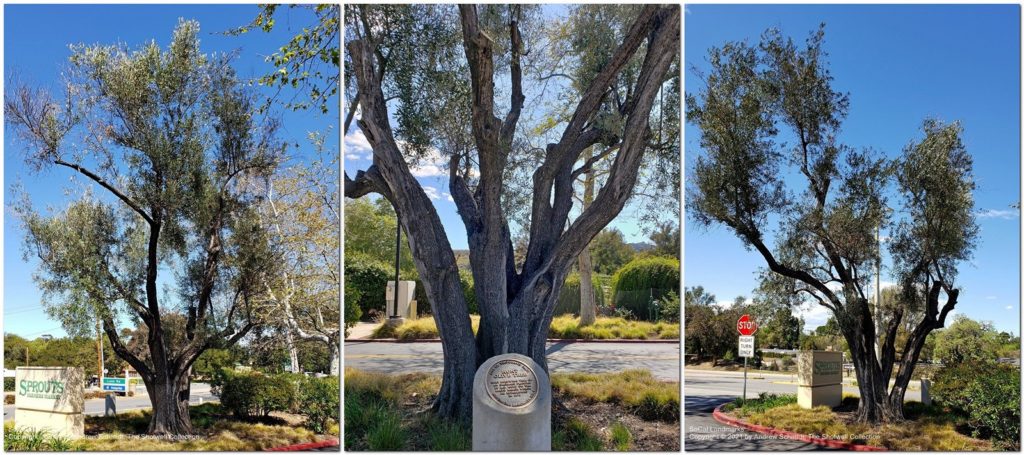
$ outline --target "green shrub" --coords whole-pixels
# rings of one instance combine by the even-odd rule
[[[1003,446],[1016,450],[1020,450],[1020,426],[1021,422],[1020,405],[1020,371],[1008,366],[1001,366],[987,374],[981,375],[971,388],[970,393],[972,399],[969,424],[975,429],[975,436],[990,438]]]
[[[580,276],[576,271],[567,276],[561,289],[558,298],[553,314],[556,316],[566,314],[572,314],[579,315],[581,294],[580,285]],[[592,284],[595,300],[595,306],[600,307],[605,305],[604,293],[601,285],[601,281],[598,275],[592,274]]]
[[[628,263],[616,272],[612,280],[613,293],[612,300],[615,307],[629,310],[637,319],[652,320],[659,318],[661,314],[659,300],[672,292],[679,294],[680,266],[678,259],[667,257],[645,257],[636,259]]]
[[[797,398],[795,394],[775,394],[762,392],[757,399],[746,399],[748,400],[739,399],[724,408],[728,411],[735,409],[742,409],[744,414],[758,413],[762,413],[767,410],[773,408],[797,403]]]
[[[345,285],[344,314],[345,336],[348,337],[348,329],[354,326],[359,320],[363,314],[362,310],[359,306],[359,302],[362,296],[361,292],[358,289],[346,282]]]
[[[291,409],[294,405],[297,389],[295,383],[285,375],[267,375],[257,372],[238,373],[223,369],[223,382],[220,388],[220,399],[222,406],[236,416],[245,417],[265,416],[274,411],[285,411]]]
[[[11,377],[5,377],[4,380],[4,391],[14,391],[15,387],[15,378]]]
[[[681,301],[678,293],[674,292],[669,292],[666,296],[662,298],[661,305],[661,318],[663,321],[679,323],[680,321],[681,307],[680,309]]]
[[[1020,446],[1020,372],[1014,366],[986,363],[961,364],[947,367],[938,371],[931,391],[935,400],[965,418],[975,437],[990,439],[1003,448],[1018,450]]]
[[[338,421],[340,389],[338,376],[328,376],[321,378],[306,378],[299,382],[297,402],[298,412],[307,417],[306,427],[310,430],[319,433],[324,433],[327,429],[328,424],[331,420]]]
[[[346,295],[345,301],[354,301],[363,316],[368,315],[371,309],[382,314],[385,310],[385,300],[387,281],[394,279],[394,269],[383,262],[375,260],[363,254],[346,255],[345,272],[346,293],[350,290],[354,291],[354,299]]]
[[[930,390],[933,399],[937,402],[962,415],[966,416],[970,401],[968,393],[969,387],[976,375],[980,373],[977,367],[965,364],[959,364],[945,367],[937,372]]]

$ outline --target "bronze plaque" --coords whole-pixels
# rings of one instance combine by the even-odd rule
[[[535,400],[538,394],[539,386],[537,377],[531,366],[521,361],[513,359],[505,359],[495,363],[487,372],[486,387],[488,394],[494,401],[511,408],[519,408],[527,406]]]

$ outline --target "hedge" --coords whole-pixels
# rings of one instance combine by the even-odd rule
[[[315,378],[307,377],[299,383],[298,402],[299,412],[307,417],[306,427],[317,433],[325,433],[331,420],[339,422],[340,393],[339,378],[334,375],[321,378]]]
[[[353,290],[352,299],[346,292],[346,301],[354,300],[361,312],[363,317],[368,317],[371,309],[381,313],[385,312],[385,296],[387,281],[394,279],[394,269],[382,262],[373,259],[361,254],[354,254],[346,257],[345,264],[345,275],[346,291]]]
[[[560,291],[554,311],[555,316],[566,314],[580,315],[580,275],[576,272],[572,272],[566,279]],[[595,299],[595,304],[600,307],[605,305],[605,297],[599,276],[592,273],[592,283]]]
[[[644,320],[654,320],[660,318],[660,310],[652,302],[660,305],[660,300],[673,292],[679,295],[680,264],[678,259],[669,257],[645,257],[635,259],[624,266],[616,272],[612,279],[612,286],[613,290],[612,303],[618,309],[628,310],[634,318]]]
[[[219,392],[220,401],[222,406],[236,416],[243,417],[267,416],[270,412],[296,409],[297,389],[295,382],[286,375],[267,375],[257,372],[235,372],[223,368],[222,382]]]
[[[948,408],[954,413],[964,417],[974,436],[992,440],[1005,449],[1020,450],[1020,371],[1012,365],[986,363],[982,364],[972,362],[947,366],[937,373],[930,391],[936,402]]]
[[[325,433],[332,421],[339,422],[340,392],[339,378],[335,376],[316,378],[294,373],[284,373],[268,375],[257,372],[238,372],[225,368],[218,373],[220,382],[219,387],[214,388],[214,393],[219,396],[222,407],[236,416],[243,417],[267,416],[272,411],[287,411],[307,416],[305,424],[308,429],[317,433]]]

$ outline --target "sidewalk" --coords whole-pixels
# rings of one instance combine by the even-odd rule
[[[349,330],[349,336],[344,339],[348,341],[363,340],[369,340],[373,332],[379,325],[379,323],[367,322],[359,322]]]

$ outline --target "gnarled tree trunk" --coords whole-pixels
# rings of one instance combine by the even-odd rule
[[[375,191],[394,203],[408,237],[415,265],[433,308],[445,357],[441,389],[433,407],[442,416],[468,420],[471,416],[473,378],[478,366],[488,358],[505,353],[526,354],[547,370],[545,350],[547,334],[558,293],[570,268],[590,240],[622,210],[636,182],[640,162],[647,145],[648,121],[655,96],[678,50],[680,11],[678,6],[643,8],[621,45],[584,93],[559,143],[549,144],[542,165],[535,171],[529,247],[521,270],[515,262],[507,222],[501,206],[504,172],[523,102],[518,11],[510,22],[511,109],[503,120],[494,115],[493,42],[481,29],[474,5],[459,5],[465,51],[470,68],[473,97],[472,130],[479,162],[479,183],[472,190],[459,172],[462,155],[451,156],[449,189],[467,231],[476,297],[481,314],[479,333],[474,339],[453,253],[443,226],[426,194],[410,171],[392,133],[378,68],[383,66],[371,39],[359,39],[348,42],[361,113],[358,123],[373,150],[373,164],[354,178],[345,177],[345,197],[355,198]],[[647,41],[646,56],[631,99],[622,114],[626,119],[624,138],[590,125],[615,78],[643,42]],[[573,181],[593,165],[591,161],[574,170],[582,152],[599,141],[621,144],[608,178],[592,205],[569,224]],[[364,36],[372,36],[372,30],[364,30]]]

